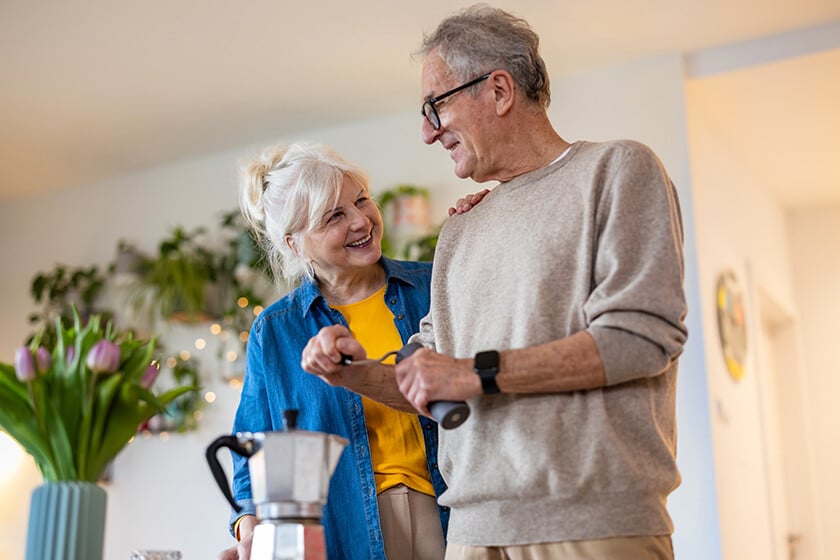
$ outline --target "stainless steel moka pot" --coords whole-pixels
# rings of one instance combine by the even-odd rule
[[[253,433],[246,432],[221,436],[209,445],[206,451],[206,457],[214,478],[235,511],[241,511],[241,507],[234,501],[227,477],[218,460],[217,453],[220,448],[226,448],[248,459],[252,495],[259,523],[255,528],[251,550],[251,560],[326,560],[323,527],[320,522],[327,497],[331,476],[348,441],[336,435],[295,429],[298,410],[286,410],[284,414],[285,430]]]

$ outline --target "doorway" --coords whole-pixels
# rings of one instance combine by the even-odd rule
[[[804,377],[800,370],[796,318],[751,277],[757,327],[753,332],[757,374],[760,418],[763,440],[764,459],[768,512],[774,558],[778,560],[812,560],[816,558],[814,549],[813,496],[809,432],[806,426]]]

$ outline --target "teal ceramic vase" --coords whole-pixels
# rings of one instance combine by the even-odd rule
[[[32,494],[27,535],[26,560],[103,560],[103,551],[106,504],[106,491],[95,483],[85,482],[47,482],[35,489]]]

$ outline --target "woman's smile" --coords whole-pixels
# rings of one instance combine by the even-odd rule
[[[373,239],[369,233],[365,238],[359,240],[345,245],[350,248],[360,248],[365,247],[371,243]]]

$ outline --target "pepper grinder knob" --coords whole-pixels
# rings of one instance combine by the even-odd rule
[[[293,430],[297,428],[297,420],[299,411],[296,409],[288,409],[283,411],[282,415],[283,419],[284,430],[288,431]]]

